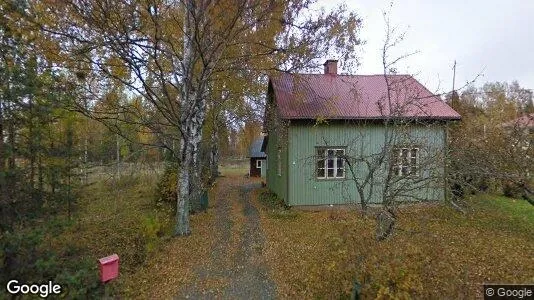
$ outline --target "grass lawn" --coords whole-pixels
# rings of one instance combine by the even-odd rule
[[[95,281],[98,277],[97,259],[115,253],[120,256],[120,275],[118,279],[108,284],[108,294],[122,294],[124,283],[163,241],[162,236],[169,235],[170,231],[171,217],[170,211],[162,208],[157,208],[155,202],[155,187],[159,174],[146,175],[124,176],[117,182],[110,180],[104,180],[98,181],[84,188],[77,204],[77,208],[73,217],[73,225],[68,227],[61,233],[50,237],[50,245],[62,256],[67,256],[69,251],[75,254],[78,260],[87,260],[92,262],[93,266],[91,273],[95,275]]]
[[[98,258],[116,253],[120,256],[120,277],[107,285],[107,295],[123,297],[127,299],[168,299],[173,297],[181,287],[191,284],[197,280],[194,269],[203,264],[209,256],[219,233],[214,223],[216,202],[215,189],[210,190],[210,200],[207,212],[191,215],[192,236],[177,238],[173,238],[174,213],[172,212],[174,204],[156,204],[155,188],[159,178],[158,174],[146,175],[123,176],[119,182],[101,180],[85,188],[78,202],[73,224],[57,235],[50,237],[50,243],[58,254],[65,256],[69,249],[75,249],[76,260],[89,260],[93,266],[88,272],[93,274],[93,282],[98,280],[98,268],[96,262]],[[96,291],[90,298],[103,296]],[[214,285],[219,283],[208,283]]]
[[[171,299],[182,286],[193,283],[195,279],[194,270],[196,266],[203,264],[214,246],[215,236],[217,232],[214,224],[215,220],[215,216],[213,208],[214,202],[210,201],[208,212],[192,215],[190,221],[192,232],[191,236],[176,238],[172,237],[154,251],[149,254],[144,264],[138,265],[136,271],[124,277],[121,286],[121,295],[128,299]]]
[[[6,267],[7,279],[13,278],[25,283],[42,283],[50,280],[62,286],[61,298],[76,299],[89,299],[107,296],[124,295],[128,290],[132,275],[164,244],[172,229],[172,208],[166,204],[156,205],[155,189],[159,174],[145,172],[140,174],[124,175],[116,181],[107,173],[98,174],[99,180],[81,188],[72,207],[72,214],[67,213],[67,203],[55,206],[43,205],[45,209],[42,215],[18,226],[13,232],[0,232],[0,262]],[[120,258],[120,275],[118,279],[107,284],[105,290],[99,279],[97,259],[117,252]],[[5,289],[0,291],[0,299],[11,298]]]
[[[54,230],[48,229],[58,222],[47,222],[44,230],[47,234],[41,246],[50,251],[70,264],[83,261],[83,275],[75,275],[67,280],[62,279],[70,295],[102,297],[103,290],[98,280],[98,272],[97,259],[115,253],[120,256],[120,277],[107,285],[107,294],[134,298],[172,298],[179,288],[195,281],[193,269],[204,263],[214,245],[218,231],[214,228],[216,199],[215,189],[211,189],[208,212],[192,215],[190,220],[193,233],[190,237],[172,238],[174,221],[173,204],[157,204],[155,192],[160,173],[141,173],[134,175],[124,175],[117,183],[109,176],[101,176],[91,185],[84,187],[76,204],[72,220]],[[222,175],[240,180],[248,173],[247,162],[235,161],[221,166]],[[241,222],[234,220],[236,232]],[[238,236],[232,232],[232,237]],[[62,269],[60,264],[56,269]]]
[[[260,247],[280,298],[344,298],[350,296],[354,281],[361,283],[361,293],[364,298],[481,298],[482,283],[534,283],[534,207],[525,201],[490,195],[479,195],[468,200],[469,208],[467,215],[460,213],[445,205],[412,206],[400,209],[397,227],[393,235],[384,242],[376,242],[374,234],[375,222],[371,214],[365,216],[356,211],[336,210],[316,212],[273,209],[273,203],[261,202],[263,189],[253,191],[252,201],[260,210],[260,219],[265,241]],[[198,270],[212,265],[213,253],[222,239],[229,250],[240,244],[244,222],[243,209],[236,200],[239,196],[238,186],[249,183],[251,179],[243,178],[248,171],[246,162],[222,165],[221,172],[224,178],[210,190],[209,211],[191,216],[192,236],[172,239],[173,215],[168,206],[157,208],[154,198],[154,190],[158,177],[145,175],[136,177],[124,176],[118,183],[101,181],[85,188],[70,225],[47,236],[43,245],[53,249],[57,256],[73,261],[88,261],[87,279],[76,279],[79,287],[97,281],[96,259],[117,252],[121,258],[121,274],[119,279],[109,284],[108,294],[129,298],[172,298],[183,288],[194,284],[206,289],[222,289],[227,284],[225,280],[199,283]],[[226,237],[221,229],[221,216],[227,216],[231,226]],[[218,199],[234,199],[222,205]],[[224,205],[230,205],[227,212]]]
[[[361,293],[364,298],[481,298],[482,283],[534,283],[534,207],[525,201],[490,195],[479,195],[468,200],[470,211],[465,215],[443,205],[405,207],[399,212],[397,228],[390,238],[382,242],[376,242],[374,234],[375,222],[372,216],[363,216],[360,212],[335,210],[317,212],[281,211],[264,204],[261,215],[263,228],[268,242],[264,251],[278,287],[278,293],[283,298],[342,298],[350,296],[354,280],[361,284]],[[266,197],[259,196],[255,201],[259,202]]]
[[[248,175],[249,171],[249,160],[227,160],[220,163],[219,167],[219,171],[221,174],[221,176],[244,176]]]

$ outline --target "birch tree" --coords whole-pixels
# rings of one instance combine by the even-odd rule
[[[140,122],[159,136],[159,145],[173,152],[170,144],[176,141],[179,146],[174,152],[179,164],[177,195],[176,235],[190,235],[189,216],[189,203],[203,192],[194,185],[199,181],[200,160],[199,150],[209,99],[209,88],[215,74],[225,72],[231,76],[232,72],[293,70],[313,67],[318,58],[332,51],[349,62],[355,58],[354,50],[360,42],[357,37],[360,21],[354,13],[350,13],[342,6],[332,11],[316,11],[314,1],[291,1],[244,0],[222,1],[197,0],[175,1],[147,0],[124,1],[80,0],[33,0],[27,14],[31,24],[46,34],[51,42],[42,44],[57,54],[57,65],[70,71],[74,80],[83,81],[90,77],[117,80],[127,87],[130,93],[140,95],[157,117],[139,116]]]

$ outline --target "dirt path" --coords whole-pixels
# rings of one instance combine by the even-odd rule
[[[221,177],[217,185],[217,199],[215,208],[216,220],[217,240],[214,247],[211,251],[210,259],[195,269],[196,279],[193,285],[182,288],[176,298],[183,299],[204,299],[211,298],[234,299],[270,299],[275,297],[276,290],[275,285],[269,276],[262,254],[265,240],[261,229],[258,210],[250,201],[251,191],[260,185],[248,179],[227,177]]]

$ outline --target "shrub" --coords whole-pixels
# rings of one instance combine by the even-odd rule
[[[102,292],[99,282],[98,273],[95,261],[74,255],[70,255],[78,252],[79,248],[61,253],[56,252],[46,246],[45,235],[43,230],[40,228],[31,230],[20,230],[12,232],[5,232],[0,241],[0,262],[2,266],[2,271],[0,275],[0,283],[4,286],[10,279],[16,279],[22,283],[40,283],[50,280],[62,285],[62,297],[66,297],[71,299],[92,298],[100,296]],[[0,293],[0,298],[10,298],[2,294],[5,290]]]
[[[63,271],[58,273],[53,282],[61,283],[63,290],[61,296],[66,298],[73,299],[96,298],[102,297],[104,293],[102,284],[100,282],[97,267],[94,261],[86,259],[73,263],[69,269],[63,269]]]
[[[178,168],[176,164],[170,164],[165,167],[164,172],[161,177],[157,185],[156,196],[158,202],[175,203],[177,194],[176,190],[177,188],[177,168]]]
[[[284,200],[276,195],[276,194],[272,192],[267,189],[263,189],[260,193],[258,199],[266,206],[272,210],[269,215],[273,218],[280,219],[291,219],[297,216],[297,213],[294,211],[289,209]]]
[[[289,208],[288,207],[283,199],[279,198],[276,194],[266,189],[264,189],[260,192],[259,197],[259,199],[262,203],[271,208],[282,208],[284,209]]]
[[[144,244],[145,248],[144,250],[148,253],[152,252],[156,248],[159,243],[160,239],[164,234],[164,225],[157,216],[151,215],[152,216],[147,216],[143,219],[142,226],[142,235],[144,239]]]
[[[176,164],[169,164],[166,168],[157,185],[156,199],[159,205],[164,203],[168,203],[173,205],[176,203],[177,195],[177,170],[178,168]],[[190,212],[195,213],[203,210],[200,197],[196,202],[190,204]],[[202,182],[207,182],[208,178],[203,178]]]
[[[298,215],[298,213],[296,211],[284,208],[280,208],[282,209],[274,209],[270,212],[269,216],[274,219],[276,219],[287,220],[296,218]]]
[[[520,198],[523,194],[523,189],[517,184],[511,181],[504,181],[502,187],[502,191],[505,196],[513,198]]]

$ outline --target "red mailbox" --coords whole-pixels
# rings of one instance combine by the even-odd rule
[[[118,278],[119,270],[119,257],[116,253],[112,255],[98,259],[100,271],[100,278],[102,282],[106,282],[116,278],[117,276]]]

